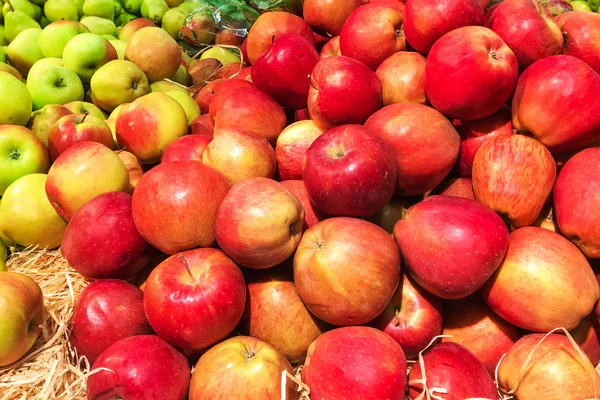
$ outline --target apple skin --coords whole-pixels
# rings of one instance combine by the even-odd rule
[[[488,12],[486,26],[496,32],[514,52],[521,70],[523,70],[535,62],[543,58],[562,53],[564,42],[561,30],[550,13],[540,4],[535,0],[507,0],[496,6]]]
[[[81,101],[84,97],[84,90],[83,85],[77,73],[63,66],[61,59],[42,59],[34,64],[28,74],[26,86],[31,95],[33,110],[38,110],[48,104],[57,104],[62,105],[74,101]],[[50,62],[49,60],[57,60],[61,63]]]
[[[491,376],[495,376],[495,370],[501,358],[523,334],[520,329],[510,324],[495,314],[483,301],[477,293],[463,299],[445,302],[443,319],[444,323],[442,334],[452,336],[441,339],[445,342],[457,343],[463,346],[481,361]]]
[[[144,173],[141,163],[138,157],[134,155],[134,154],[124,150],[115,150],[115,154],[119,157],[126,167],[129,175],[130,180],[127,191],[125,192],[132,193],[136,187]]]
[[[19,78],[8,72],[4,71],[0,71],[0,90],[6,93],[12,93],[11,98],[3,97],[0,101],[0,105],[2,108],[2,113],[0,113],[0,124],[14,124],[23,126],[27,124],[31,116],[32,106],[32,97],[27,87]]]
[[[360,0],[328,0],[324,1],[314,0],[306,0],[303,4],[303,17],[307,23],[311,26],[314,31],[328,37],[339,36],[346,21],[352,12],[361,5]]]
[[[432,294],[445,299],[460,299],[472,294],[484,285],[500,264],[507,250],[509,239],[508,230],[500,217],[488,208],[470,199],[447,196],[431,196],[410,208],[406,216],[397,223],[394,229],[394,236],[402,254],[405,263],[411,275],[419,285]]]
[[[158,81],[165,78],[170,78],[177,72],[182,60],[182,53],[180,48],[176,41],[165,31],[157,27],[145,27],[136,31],[129,40],[125,52],[125,59],[134,63],[145,73],[150,83]]]
[[[134,192],[132,206],[134,221],[139,232],[149,243],[164,253],[171,255],[195,247],[206,247],[214,245],[215,241],[214,227],[217,210],[229,188],[226,178],[216,170],[197,161],[175,161],[158,165],[144,174]]]
[[[444,181],[434,189],[432,190],[431,195],[440,195],[460,197],[475,200],[475,196],[473,188],[472,180],[469,178],[452,178]]]
[[[63,105],[66,108],[74,114],[81,114],[93,116],[100,119],[104,121],[106,120],[106,116],[101,109],[97,106],[95,104],[83,101],[73,101]]]
[[[598,164],[600,159],[600,147],[594,147],[579,152],[564,165],[556,181],[553,194],[555,215],[562,234],[577,245],[586,256],[595,259],[600,258],[600,227],[593,222],[595,213],[599,211],[598,202],[600,198],[600,181],[599,177],[600,169]]]
[[[572,56],[558,55],[545,58],[533,64],[520,76],[512,102],[512,111],[513,125],[519,132],[530,135],[546,146],[554,154],[577,151],[592,145],[597,141],[600,128],[600,97],[596,95],[600,90],[600,76],[584,62]],[[583,108],[577,108],[580,103]]]
[[[439,112],[429,107],[414,103],[400,103],[387,106],[376,112],[366,121],[365,126],[375,133],[389,145],[394,151],[396,158],[398,185],[397,192],[404,196],[420,195],[435,188],[449,173],[452,169],[458,156],[460,144],[460,137],[450,122]],[[436,142],[436,146],[429,146],[430,141]]]
[[[63,62],[64,66],[76,72],[80,78],[82,82],[89,83],[93,75],[100,67],[113,60],[117,60],[118,56],[116,50],[110,42],[105,38],[97,34],[91,33],[81,33],[70,40],[66,45],[63,52]]]
[[[281,11],[262,13],[257,19],[248,32],[247,41],[247,52],[250,63],[253,64],[268,50],[277,39],[286,34],[297,34],[304,37],[314,48],[316,45],[313,33],[308,23],[298,16],[293,14]]]
[[[48,172],[48,176],[45,187],[48,198],[55,209],[68,222],[78,210],[91,199],[103,193],[117,191],[126,191],[129,185],[129,174],[124,164],[112,150],[102,144],[95,142],[85,141],[73,145],[58,157]]]
[[[309,348],[307,358],[301,372],[302,379],[311,389],[310,400],[347,399],[379,399],[402,400],[405,392],[407,363],[402,348],[389,336],[373,328],[357,326],[336,329],[323,334],[313,342]]]
[[[295,122],[286,127],[277,138],[276,147],[275,149],[280,180],[302,180],[303,176],[303,163],[306,152],[313,142],[326,132],[309,119]]]
[[[415,52],[400,51],[387,58],[377,67],[376,72],[382,83],[382,87],[383,105],[385,106],[396,103],[407,102],[412,102],[425,105],[427,102],[424,85],[426,58]]]
[[[326,43],[322,48],[319,54],[320,60],[330,57],[341,56],[340,43],[340,36],[335,36]]]
[[[33,112],[27,126],[35,136],[37,136],[47,147],[48,141],[48,137],[53,126],[61,117],[72,114],[67,108],[61,105],[50,104],[45,106],[41,109]]]
[[[209,113],[209,108],[215,93],[218,89],[218,86],[224,82],[228,81],[224,79],[217,79],[209,82],[204,86],[200,89],[194,93],[193,98],[197,103],[199,107],[202,115],[203,114]]]
[[[124,398],[134,400],[167,398],[174,400],[186,400],[190,377],[190,367],[185,357],[174,348],[158,337],[149,335],[139,335],[122,339],[112,345],[102,353],[93,365],[91,369],[105,368],[89,376],[87,380],[87,395],[89,399],[118,398]]]
[[[464,347],[457,343],[445,342],[436,345],[423,355],[423,362],[428,392],[427,397],[436,393],[443,393],[444,400],[485,399],[494,399],[498,398],[495,384],[485,367],[475,356]],[[408,394],[410,399],[423,398],[425,392],[422,381],[423,375],[421,363],[417,362],[410,371],[408,378],[409,383]],[[444,391],[432,391],[433,387]]]
[[[563,54],[576,57],[586,62],[596,73],[600,74],[600,14],[587,12],[575,11],[574,12],[566,13],[560,15],[556,18],[556,22],[563,33],[565,38]]]
[[[358,60],[374,70],[386,59],[393,54],[406,49],[406,42],[403,30],[404,13],[392,6],[371,3],[360,6],[351,13],[344,25],[340,35],[340,46],[341,54]]]
[[[375,73],[365,65],[355,59],[343,56],[323,58],[315,67],[311,75],[311,87],[309,91],[308,106],[309,112],[312,118],[316,123],[324,128],[330,128],[334,126],[348,124],[363,124],[369,116],[382,107],[382,89],[381,82]]]
[[[69,338],[71,346],[77,351],[78,356],[85,356],[92,365],[102,352],[116,342],[127,337],[141,335],[149,335],[153,333],[144,313],[143,302],[143,292],[135,286],[127,282],[114,279],[107,279],[90,283],[78,297],[71,321]]]
[[[189,394],[189,400],[248,400],[252,399],[271,400],[280,400],[282,396],[281,378],[283,370],[294,376],[293,368],[283,355],[268,344],[256,338],[245,336],[238,336],[229,339],[213,347],[200,357],[196,365],[192,376]],[[298,400],[299,396],[296,385],[288,378],[284,398],[290,400]]]
[[[435,43],[428,56],[425,71],[425,91],[428,99],[437,110],[450,117],[462,120],[475,120],[487,117],[498,111],[509,99],[517,83],[518,75],[518,64],[515,55],[497,34],[487,28],[476,26],[468,26],[457,29],[446,34]]]
[[[60,20],[51,23],[43,29],[39,39],[40,48],[45,57],[62,58],[64,48],[70,39],[81,33],[90,32],[87,28],[78,21]]]
[[[507,136],[512,134],[512,117],[510,109],[504,105],[499,111],[488,117],[479,120],[469,121],[455,121],[454,124],[462,139],[461,144],[458,163],[458,170],[461,177],[472,178],[472,172],[473,162],[476,154],[481,145],[496,136]]]
[[[154,22],[147,18],[136,18],[123,26],[119,33],[119,40],[123,41],[128,42],[135,32],[145,27],[155,27]]]
[[[489,207],[500,214],[509,223],[515,227],[520,227],[532,224],[541,212],[552,190],[556,177],[556,163],[548,149],[535,139],[522,135],[506,135],[493,138],[482,145],[477,152],[474,159],[472,176],[474,192],[477,201]]]
[[[256,269],[264,269],[272,267],[284,261],[293,254],[302,236],[305,214],[303,207],[297,197],[278,182],[264,177],[255,177],[246,179],[234,185],[226,195],[218,210],[215,225],[216,238],[220,248],[237,263],[245,267]]]
[[[404,28],[407,42],[420,53],[427,54],[437,40],[447,33],[458,28],[468,26],[483,26],[485,23],[485,14],[479,0],[441,0],[433,2],[426,0],[406,0],[405,15],[406,13]]]
[[[214,129],[213,121],[210,114],[202,114],[191,122],[189,128],[189,133],[192,135],[202,135],[207,136],[212,138]]]
[[[3,317],[0,327],[2,334],[0,338],[0,367],[4,367],[17,361],[29,351],[36,341],[42,331],[41,325],[44,321],[44,305],[43,294],[37,283],[27,276],[19,273],[3,271],[0,274],[0,311]]]
[[[93,75],[90,82],[91,90],[94,101],[99,107],[107,111],[112,112],[119,106],[125,103],[129,103],[146,94],[148,90],[148,81],[146,76],[142,70],[130,61],[122,60],[113,60],[100,67]]]
[[[170,257],[155,268],[147,279],[144,290],[144,307],[149,323],[160,337],[172,345],[185,349],[200,350],[218,342],[230,334],[239,322],[243,314],[246,300],[246,287],[242,273],[237,265],[220,250],[209,248],[203,248],[181,252]]]
[[[338,217],[324,220],[306,231],[294,256],[294,279],[299,294],[309,310],[318,318],[333,325],[339,326],[365,324],[380,315],[389,303],[398,285],[400,270],[400,256],[396,245],[390,235],[381,228],[369,222],[354,218]]]
[[[110,192],[96,196],[79,209],[71,219],[63,237],[61,252],[71,267],[78,271],[81,275],[89,279],[116,278],[124,279],[132,277],[146,265],[153,254],[150,247],[137,230],[134,223],[132,212],[132,200],[131,195],[121,192]]]
[[[575,245],[560,235],[545,229],[536,227],[523,227],[512,232],[506,257],[495,273],[482,289],[482,298],[494,312],[510,323],[527,330],[539,332],[547,332],[557,327],[563,327],[569,330],[575,328],[583,318],[591,313],[599,297],[600,290],[594,273],[588,262]],[[531,302],[531,298],[538,298],[541,292],[545,295],[543,303]]]
[[[368,129],[360,125],[343,125],[331,129],[315,140],[306,151],[303,169],[304,181],[309,198],[321,211],[333,216],[367,217],[376,213],[391,200],[396,188],[396,167],[393,150],[381,139]]]
[[[113,148],[113,139],[111,131],[107,124],[101,119],[91,115],[81,114],[71,114],[63,117],[55,123],[48,138],[48,148],[52,160],[56,160],[62,153],[74,144],[85,141],[92,141],[100,143],[111,149]]]
[[[382,228],[390,234],[393,234],[393,230],[396,223],[406,215],[407,208],[404,207],[404,205],[392,199],[392,201],[384,206],[378,213],[366,219],[367,220]]]
[[[202,161],[202,157],[208,145],[212,140],[212,136],[209,136],[196,134],[194,135],[187,135],[179,138],[170,143],[163,152],[161,159],[161,163],[165,163],[175,161],[193,160]]]
[[[305,211],[305,221],[303,231],[313,226],[319,222],[330,217],[314,206],[308,196],[304,182],[301,180],[284,180],[279,182],[287,189],[295,195],[301,203]]]
[[[313,44],[300,35],[294,34],[286,34],[274,41],[272,46],[252,65],[251,73],[252,81],[256,87],[272,97],[276,101],[285,108],[296,110],[306,108],[310,83],[309,77],[315,66],[319,61],[319,56]]]
[[[407,359],[415,359],[419,354],[431,341],[434,337],[442,333],[442,300],[428,293],[417,285],[407,274],[403,274],[401,281],[385,311],[370,324],[374,327],[381,330],[390,336],[402,347]]]
[[[208,112],[214,121],[216,115],[216,111],[223,102],[231,97],[234,97],[239,89],[250,88],[255,89],[256,87],[252,82],[239,79],[220,79],[212,81],[216,83],[211,88],[208,93],[203,93],[205,94],[198,93],[198,96],[207,98],[200,100],[206,105],[203,107],[208,107]]]
[[[597,365],[600,361],[600,324],[596,315],[593,313],[581,320],[580,324],[570,332],[573,338],[581,349],[587,356],[589,358],[593,365]]]

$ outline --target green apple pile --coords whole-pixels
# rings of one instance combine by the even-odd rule
[[[577,11],[600,12],[600,1],[598,0],[570,0],[569,2],[575,11]]]

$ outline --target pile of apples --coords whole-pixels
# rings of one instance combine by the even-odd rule
[[[59,21],[19,33],[7,49],[11,65],[0,63],[0,237],[6,245],[58,248],[70,266],[91,282],[79,297],[69,330],[71,346],[97,370],[87,378],[87,398],[229,400],[313,399],[495,399],[509,394],[520,400],[598,399],[600,379],[593,366],[600,362],[600,285],[594,268],[600,258],[600,146],[600,80],[600,14],[573,10],[553,16],[549,9],[561,1],[507,0],[490,5],[487,0],[305,0],[300,15],[280,11],[261,13],[239,49],[241,57],[223,47],[210,50],[232,67],[196,90],[187,87],[193,75],[175,38],[145,18],[130,20],[119,33],[125,43],[121,57],[109,39],[85,30],[81,22]],[[39,336],[44,313],[43,294],[32,278],[12,272],[0,272],[0,366],[11,365],[28,352]],[[42,55],[15,45],[36,42]],[[184,84],[173,83],[179,70]]]

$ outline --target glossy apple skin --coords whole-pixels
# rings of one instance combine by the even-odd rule
[[[445,400],[463,400],[472,398],[493,399],[497,398],[496,386],[493,380],[482,363],[470,352],[462,346],[455,343],[447,342],[438,344],[424,354],[423,361],[428,390],[433,394],[442,392],[431,392],[432,388],[446,389],[443,395]],[[420,363],[415,363],[408,376],[409,386],[408,394],[410,399],[416,399],[425,392],[421,381],[423,372]]]
[[[509,99],[517,83],[518,75],[518,64],[515,55],[496,33],[487,28],[476,26],[461,27],[446,34],[435,43],[428,55],[425,72],[425,91],[428,99],[437,110],[450,117],[462,120],[475,120],[487,117],[498,111]]]
[[[407,0],[405,10],[406,15],[404,28],[407,42],[420,53],[427,54],[435,42],[445,34],[455,29],[466,26],[483,26],[485,23],[485,16],[479,0],[441,0],[433,2],[426,0]]]
[[[27,126],[32,132],[36,136],[47,146],[48,144],[48,137],[53,126],[58,120],[64,116],[71,114],[71,111],[62,105],[48,104],[41,109],[33,112]]]
[[[226,337],[235,328],[242,316],[246,299],[246,288],[243,276],[238,266],[220,250],[209,248],[202,248],[185,251],[171,256],[156,267],[147,279],[144,290],[144,307],[149,323],[160,337],[172,345],[185,349],[198,350],[211,346]]]
[[[362,63],[349,57],[337,56],[323,59],[316,65],[311,76],[311,87],[309,91],[308,106],[309,112],[313,120],[319,125],[326,128],[346,124],[363,124],[367,118],[382,106],[382,93],[381,82],[375,73]]]
[[[175,349],[157,336],[141,335],[124,338],[115,343],[102,353],[91,368],[107,368],[91,375],[87,378],[87,395],[90,400],[100,400],[110,398],[122,398],[130,400],[160,399],[186,400],[190,377],[190,367],[185,357]]]
[[[442,300],[428,293],[417,285],[407,274],[403,274],[399,285],[385,311],[370,324],[388,334],[402,347],[407,359],[414,359],[430,342],[436,336],[442,333]]]
[[[542,341],[546,334],[531,334],[522,338],[511,348],[502,361],[498,370],[498,380],[500,392],[511,392],[520,399],[531,400],[542,398],[550,400],[558,400],[566,398],[575,399],[581,399],[594,398],[600,384],[600,379],[589,360],[581,357],[565,335],[557,334],[552,334]],[[526,361],[531,355],[528,365],[524,365]]]
[[[371,3],[360,6],[352,12],[345,23],[340,35],[340,48],[342,55],[356,59],[374,70],[386,59],[393,54],[406,49],[406,42],[403,31],[404,15],[398,8],[384,4]]]
[[[475,200],[475,198],[472,181],[470,178],[452,178],[444,181],[434,189],[431,193],[431,195],[440,195],[460,197]]]
[[[362,125],[343,125],[331,129],[316,139],[306,151],[303,171],[306,188],[309,198],[321,211],[333,216],[342,216],[365,217],[373,215],[391,200],[396,188],[396,168],[393,151],[383,140]]]
[[[52,160],[56,160],[63,152],[74,144],[85,141],[92,141],[100,143],[111,149],[113,148],[113,138],[110,129],[103,120],[93,116],[85,114],[71,114],[63,117],[55,123],[48,137],[48,149]]]
[[[161,157],[161,163],[165,163],[175,161],[193,160],[202,161],[202,157],[207,147],[212,140],[211,136],[195,134],[187,135],[179,138],[170,143],[164,151]]]
[[[596,315],[593,313],[581,320],[580,324],[570,332],[573,338],[581,349],[587,356],[589,358],[593,365],[597,365],[600,361],[600,324]]]
[[[471,178],[473,163],[476,154],[481,145],[496,136],[504,136],[512,134],[512,117],[510,109],[504,105],[499,111],[488,117],[479,120],[469,121],[454,121],[455,126],[462,139],[461,144],[458,163],[458,169],[461,177]]]
[[[149,243],[166,254],[172,254],[195,247],[206,247],[214,245],[215,241],[214,227],[217,210],[229,188],[229,184],[224,176],[216,170],[197,161],[175,161],[154,167],[143,176],[134,192],[132,206],[134,222],[139,232]]]
[[[202,114],[193,120],[190,124],[189,129],[189,133],[192,135],[203,135],[211,137],[213,136],[214,126],[213,121],[210,114]]]
[[[414,103],[399,103],[387,106],[375,113],[366,121],[365,126],[385,141],[395,152],[397,169],[398,187],[398,193],[405,196],[420,195],[436,187],[448,174],[452,169],[457,159],[460,145],[460,137],[450,122],[439,112],[429,107]],[[429,146],[430,141],[435,142],[436,146]]]
[[[476,356],[478,360],[482,362],[491,376],[495,376],[496,367],[501,358],[522,335],[522,330],[510,324],[495,314],[483,301],[477,293],[464,299],[444,302],[444,326],[442,334],[452,336],[441,339],[445,342],[459,343]]]
[[[316,125],[313,120],[305,120],[292,123],[282,131],[277,140],[275,149],[280,180],[301,180],[303,177],[303,164],[306,151],[317,138],[325,133],[325,130]]]
[[[311,26],[314,31],[328,37],[332,37],[340,35],[345,22],[354,10],[361,5],[360,0],[328,0],[324,1],[318,0],[306,0],[303,4],[303,17],[307,23]]]
[[[490,209],[470,199],[447,196],[431,196],[410,208],[406,216],[395,225],[394,236],[402,254],[405,263],[411,275],[419,285],[432,294],[445,299],[460,299],[472,294],[482,286],[499,266],[507,250],[509,233],[501,218]]]
[[[78,356],[85,356],[92,365],[103,351],[121,339],[132,336],[141,335],[149,335],[153,333],[144,313],[143,302],[143,292],[135,286],[127,282],[119,280],[108,279],[93,282],[87,286],[78,298],[71,322],[69,339],[71,344],[77,352]]]
[[[400,346],[389,336],[371,327],[354,326],[335,329],[323,334],[310,346],[306,360],[301,373],[302,379],[311,389],[311,400],[346,399],[382,399],[399,400],[403,399],[406,385],[406,371],[407,365],[405,356]]]
[[[279,11],[275,11],[262,14],[256,21],[248,33],[247,40],[247,50],[249,61],[253,64],[269,49],[275,40],[286,34],[298,34],[304,37],[313,47],[316,45],[313,33],[308,23],[298,16],[290,13]]]
[[[305,211],[305,217],[304,230],[305,230],[313,226],[319,222],[330,217],[317,208],[309,199],[304,182],[301,180],[285,180],[280,182],[283,186],[295,195],[301,203]]]
[[[557,17],[556,21],[560,29],[564,34],[565,40],[563,54],[576,57],[586,62],[596,73],[600,74],[600,14],[578,11],[573,12],[563,13]]]
[[[208,107],[208,111],[213,120],[215,119],[217,110],[221,103],[231,97],[234,97],[239,89],[246,88],[256,88],[253,83],[245,80],[237,79],[229,79],[225,80],[216,80],[217,83],[212,87],[212,95],[209,93],[202,94],[208,98],[204,101]]]
[[[279,183],[271,179],[260,177],[246,179],[234,185],[225,197],[217,213],[215,228],[217,242],[222,250],[237,263],[248,268],[259,269],[269,268],[281,263],[293,254],[302,236],[305,215],[303,207],[297,197]]]
[[[335,36],[326,43],[322,48],[319,55],[321,60],[325,58],[336,56],[341,56],[340,43],[340,36]]]
[[[309,310],[320,319],[331,324],[340,326],[364,324],[372,320],[383,312],[390,301],[398,285],[400,270],[400,258],[398,249],[390,235],[381,228],[369,222],[354,218],[338,217],[324,220],[305,232],[294,257],[294,279],[299,294]],[[353,273],[347,274],[350,269]]]
[[[412,52],[400,51],[385,59],[377,68],[376,73],[382,83],[383,106],[391,104],[405,102],[413,102],[425,105],[427,101],[424,86],[426,58],[418,53]]]
[[[295,34],[286,34],[274,41],[272,46],[252,65],[251,73],[252,81],[256,87],[269,95],[283,107],[296,110],[306,108],[310,83],[309,76],[319,60],[319,55],[316,50],[313,43],[311,43],[302,36]]]
[[[562,234],[577,245],[587,257],[596,259],[600,257],[600,226],[595,222],[595,216],[600,210],[599,204],[600,198],[600,147],[594,147],[582,151],[571,158],[563,167],[556,181],[553,194],[555,215]]]
[[[600,98],[597,94],[600,90],[600,76],[583,61],[571,56],[559,55],[543,59],[535,63],[520,76],[512,102],[512,115],[514,127],[520,132],[532,136],[550,149],[553,154],[575,151],[591,146],[597,141],[600,130]]]
[[[193,96],[194,99],[200,108],[201,114],[203,115],[209,112],[210,104],[214,95],[220,84],[228,80],[222,79],[217,79],[209,82],[204,86],[200,89],[195,92]]]
[[[128,42],[132,35],[139,30],[145,27],[152,27],[156,26],[153,21],[147,18],[137,18],[124,25],[119,34],[119,39],[123,41]]]
[[[523,70],[535,62],[543,58],[562,53],[564,42],[562,33],[551,14],[545,8],[534,0],[506,0],[494,7],[487,16],[487,22],[486,26],[496,32],[514,52],[519,64],[520,69]]]
[[[208,350],[199,360],[195,367],[191,382],[189,394],[189,400],[280,400],[282,396],[281,391],[281,380],[282,372],[286,370],[289,374],[294,375],[293,369],[284,356],[268,344],[256,338],[245,336],[237,336],[221,343]],[[297,385],[288,378],[285,395],[286,399],[297,400],[299,395],[296,389]]]
[[[535,221],[542,210],[552,190],[556,177],[556,163],[548,149],[539,142],[531,138],[521,135],[504,135],[492,139],[483,144],[477,152],[474,160],[472,177],[475,196],[477,200],[500,214],[507,222],[515,227],[520,227],[530,225]]]
[[[146,265],[152,255],[151,248],[138,231],[134,223],[132,212],[132,199],[129,194],[122,192],[110,192],[99,195],[88,202],[76,212],[67,227],[61,245],[61,253],[72,267],[83,276],[90,279],[117,278],[125,279],[133,276]]]
[[[482,289],[482,297],[493,311],[512,324],[527,330],[539,332],[547,332],[557,327],[563,327],[569,330],[575,328],[583,318],[591,313],[599,297],[600,290],[594,273],[588,262],[575,245],[560,235],[545,229],[536,227],[523,227],[511,232],[508,251],[504,260],[493,276]],[[531,299],[538,298],[542,292],[544,297],[543,303],[535,302]]]
[[[128,171],[130,181],[127,192],[132,194],[144,173],[143,168],[140,161],[138,157],[134,155],[134,154],[124,150],[114,150],[115,154],[119,157],[126,167]]]

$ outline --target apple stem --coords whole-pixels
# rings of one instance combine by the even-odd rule
[[[6,2],[9,6],[11,10],[12,11],[14,12],[15,10],[10,0],[6,0]]]

